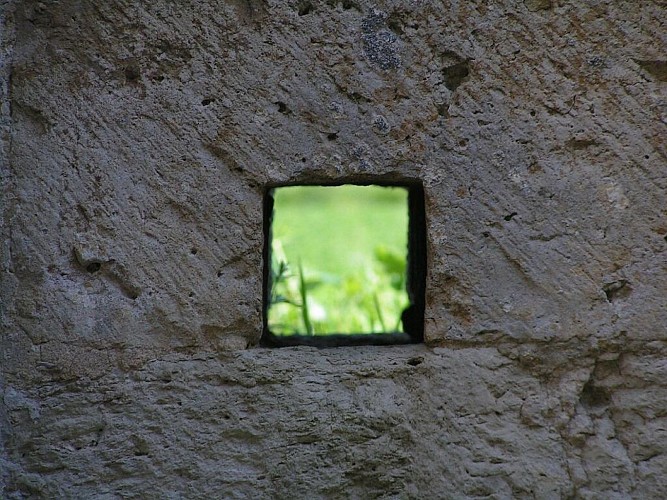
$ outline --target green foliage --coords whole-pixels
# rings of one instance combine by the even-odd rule
[[[299,263],[297,274],[292,273],[290,264],[282,260],[277,262],[273,273],[272,302],[269,312],[269,325],[272,332],[279,335],[306,334],[306,335],[340,333],[381,333],[398,331],[400,327],[400,316],[403,310],[409,304],[405,290],[395,288],[398,281],[396,274],[387,273],[382,263],[378,261],[367,269],[361,275],[351,274],[340,276],[305,269]]]
[[[407,206],[405,193],[376,187],[370,188],[346,187],[342,188],[324,188],[324,201],[313,203],[311,188],[288,188],[294,191],[283,201],[277,195],[273,229],[271,276],[271,304],[268,312],[269,328],[277,335],[390,332],[399,330],[401,313],[408,304],[405,282],[407,225]],[[339,190],[344,201],[336,200],[329,189]],[[295,273],[292,269],[292,262],[299,262]]]
[[[405,289],[406,271],[406,260],[405,255],[401,255],[397,251],[390,249],[383,245],[381,245],[376,247],[374,252],[376,260],[382,265],[382,268],[385,273],[390,276],[392,287],[398,291]]]

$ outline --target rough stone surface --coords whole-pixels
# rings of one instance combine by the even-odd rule
[[[242,498],[667,498],[667,203],[667,5],[658,1],[466,1],[230,0],[219,2],[0,1],[0,185],[1,189],[0,494],[8,498],[224,497]],[[258,349],[262,325],[262,196],[268,186],[291,183],[422,180],[425,186],[428,252],[425,346]]]

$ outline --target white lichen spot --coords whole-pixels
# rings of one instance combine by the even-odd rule
[[[608,200],[615,208],[620,209],[626,209],[629,205],[629,200],[625,195],[623,190],[621,186],[616,183],[610,183],[606,188],[606,192]]]

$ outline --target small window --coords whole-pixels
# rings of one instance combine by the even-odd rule
[[[330,347],[346,345],[387,345],[423,342],[424,287],[425,279],[425,226],[423,189],[420,183],[393,185],[353,185],[319,186],[309,185],[272,187],[266,191],[264,206],[265,215],[264,282],[264,327],[261,345],[274,347],[300,345]]]

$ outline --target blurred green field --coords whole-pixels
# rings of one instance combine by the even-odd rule
[[[407,235],[408,213],[406,189],[374,186],[348,186],[335,187],[307,186],[277,188],[274,193],[275,201],[272,228],[272,264],[273,276],[272,303],[268,312],[269,328],[274,334],[310,334],[389,332],[400,330],[400,313],[409,304],[405,287],[405,261],[407,253]],[[303,314],[303,292],[306,296],[312,331],[308,333]],[[301,289],[299,266],[303,269],[304,289]]]

